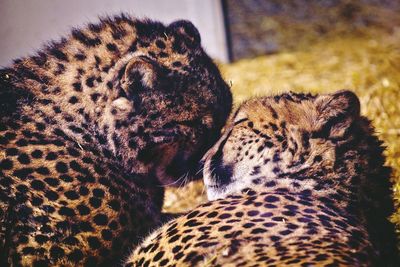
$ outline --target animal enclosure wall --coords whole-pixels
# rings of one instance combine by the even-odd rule
[[[71,27],[80,26],[88,22],[94,22],[98,20],[98,16],[110,15],[125,12],[141,18],[146,17],[168,23],[178,19],[186,19],[192,21],[200,31],[203,45],[209,54],[214,58],[224,62],[228,60],[221,3],[214,0],[170,0],[166,1],[150,0],[143,1],[139,0],[116,0],[112,1],[102,0],[70,0],[66,1],[60,0],[0,0],[0,33],[2,37],[0,41],[0,67],[11,63],[12,59],[26,55],[36,50],[44,43],[52,39],[56,39],[68,33]]]

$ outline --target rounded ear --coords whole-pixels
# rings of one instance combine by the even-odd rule
[[[120,71],[119,78],[121,82],[121,86],[127,96],[131,97],[141,91],[153,89],[156,85],[156,83],[159,78],[159,72],[155,63],[148,58],[144,56],[140,56],[134,58],[127,63]]]
[[[194,48],[199,47],[201,43],[201,39],[200,34],[198,30],[190,21],[184,20],[179,20],[170,24],[168,27],[170,29],[174,32],[178,34],[178,37],[182,38],[184,43],[187,47],[188,48]]]
[[[345,130],[349,127],[352,121],[360,116],[360,102],[358,98],[354,92],[347,90],[342,90],[331,94],[321,95],[317,98],[315,103],[318,115],[318,121],[317,126],[319,134],[327,136],[338,136],[342,135]]]
[[[358,98],[354,92],[347,90],[342,90],[332,94],[319,96],[316,100],[316,104],[318,113],[325,118],[329,118],[334,117],[340,114],[353,117],[358,117],[360,114],[360,102]]]

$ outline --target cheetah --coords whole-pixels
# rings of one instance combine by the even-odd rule
[[[203,49],[199,33],[191,22],[180,20],[167,25],[146,19],[135,19],[126,14],[102,19],[97,23],[73,30],[67,37],[48,45],[34,55],[16,60],[10,67],[1,70],[0,101],[0,266],[108,266],[117,264],[125,249],[136,242],[162,221],[161,207],[163,202],[164,187],[187,173],[192,174],[198,172],[198,161],[217,139],[231,109],[232,96],[217,67]]]
[[[204,181],[210,202],[203,204],[184,215],[171,221],[154,232],[128,256],[124,266],[399,266],[394,227],[387,218],[393,211],[389,180],[390,168],[384,166],[384,160],[382,142],[378,140],[369,121],[360,114],[360,101],[353,92],[344,90],[335,93],[315,95],[294,93],[251,99],[241,105],[227,125],[223,135],[204,157]]]

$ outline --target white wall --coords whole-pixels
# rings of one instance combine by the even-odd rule
[[[11,63],[12,59],[27,55],[40,48],[43,43],[57,38],[68,33],[71,27],[83,25],[88,22],[96,22],[99,15],[107,15],[125,12],[138,17],[147,17],[159,20],[165,23],[169,23],[177,19],[189,19],[198,27],[202,37],[202,43],[208,53],[216,59],[226,62],[228,58],[221,5],[219,0],[92,0],[0,0],[0,66],[5,66]]]

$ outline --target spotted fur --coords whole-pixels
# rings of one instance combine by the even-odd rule
[[[208,196],[211,201],[196,208],[187,214],[168,223],[148,237],[127,259],[126,266],[399,266],[394,228],[387,218],[393,211],[389,178],[390,171],[384,164],[382,143],[376,138],[369,121],[360,115],[360,104],[356,95],[349,91],[340,91],[334,94],[318,95],[287,93],[275,96],[252,99],[241,105],[226,128],[225,133],[205,157],[204,179]]]
[[[179,21],[166,25],[148,20],[137,20],[124,15],[103,19],[99,23],[75,30],[66,38],[51,44],[33,56],[16,60],[11,67],[1,70],[0,101],[0,266],[56,266],[109,265],[140,237],[160,222],[164,187],[185,173],[197,171],[197,163],[206,150],[215,142],[231,108],[232,97],[216,66],[202,49],[199,32],[189,21]]]

